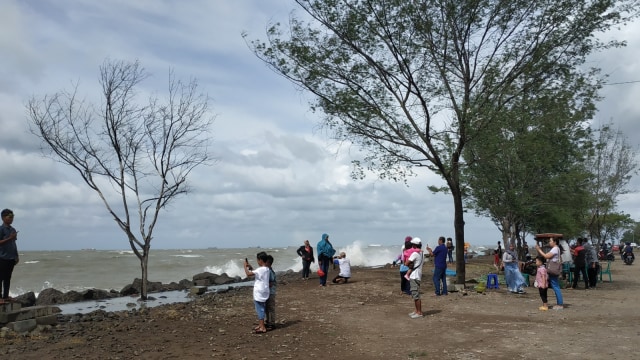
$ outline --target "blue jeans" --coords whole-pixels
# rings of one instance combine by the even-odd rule
[[[553,290],[556,297],[557,303],[559,305],[563,305],[563,299],[559,283],[559,277],[557,276],[549,275],[549,282],[550,286]]]
[[[323,270],[325,275],[320,277],[319,276],[320,284],[320,285],[325,286],[327,281],[329,266],[331,260],[325,257],[323,257],[321,261],[319,258],[319,267]]]
[[[440,268],[436,267],[434,270],[433,280],[435,288],[435,294],[438,295],[446,295],[448,294],[446,281],[446,268]],[[441,286],[440,282],[442,282],[442,293],[440,290],[440,286]]]

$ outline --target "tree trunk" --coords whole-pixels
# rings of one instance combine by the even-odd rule
[[[464,211],[461,192],[457,188],[454,192],[452,188],[452,194],[454,202],[454,228],[456,244],[456,284],[465,285],[465,260],[464,247],[465,243],[464,232]]]
[[[145,301],[149,298],[147,297],[148,291],[148,258],[149,250],[146,246],[143,251],[142,258],[140,262],[142,275],[141,295],[140,299]]]

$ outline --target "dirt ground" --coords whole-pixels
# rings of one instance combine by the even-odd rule
[[[221,294],[208,294],[189,303],[165,305],[134,314],[125,312],[103,314],[97,313],[93,321],[59,324],[49,332],[0,339],[0,356],[9,359],[181,359],[204,358],[243,359],[299,359],[303,358],[396,359],[637,359],[635,346],[640,335],[640,323],[638,265],[626,266],[619,259],[612,264],[613,282],[598,283],[597,290],[563,289],[566,308],[561,311],[538,311],[541,302],[536,288],[530,287],[525,295],[511,294],[503,287],[480,294],[472,290],[451,293],[447,296],[432,297],[431,263],[425,264],[422,290],[424,318],[411,320],[407,314],[413,310],[413,303],[409,296],[400,294],[398,268],[354,269],[351,283],[320,288],[316,278],[304,281],[295,276],[280,278],[277,296],[277,318],[280,325],[274,330],[258,335],[250,333],[256,321],[250,288],[235,289]],[[467,268],[467,280],[477,278],[492,270],[491,258],[472,259]],[[550,290],[549,304],[555,303],[555,297]],[[329,277],[335,276],[335,270],[330,270]]]

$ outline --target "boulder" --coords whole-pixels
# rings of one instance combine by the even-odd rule
[[[41,291],[38,296],[36,300],[36,305],[43,305],[62,304],[64,300],[63,301],[64,294],[60,291],[52,288],[48,288]]]
[[[36,302],[36,297],[34,292],[28,292],[26,293],[18,296],[14,299],[16,303],[17,302],[20,303],[22,307],[28,307],[35,306]]]
[[[133,283],[126,286],[119,292],[123,296],[128,296],[138,294],[140,294],[142,286],[142,279],[136,278]],[[162,282],[155,282],[147,281],[147,292],[149,293],[163,291],[164,288]]]

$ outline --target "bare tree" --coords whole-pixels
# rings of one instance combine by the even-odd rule
[[[142,276],[141,300],[147,300],[148,260],[154,228],[157,223],[160,211],[180,195],[190,192],[186,178],[194,168],[211,160],[208,153],[209,133],[213,118],[208,111],[209,97],[199,92],[195,79],[187,83],[175,80],[172,71],[169,76],[168,98],[161,100],[154,96],[144,106],[139,103],[136,88],[148,76],[138,61],[132,62],[106,60],[100,68],[100,82],[104,101],[99,107],[79,99],[77,85],[72,92],[64,91],[39,98],[33,97],[27,104],[31,132],[41,140],[46,155],[75,169],[85,183],[96,192],[122,231],[126,234],[131,248],[140,261]]]

